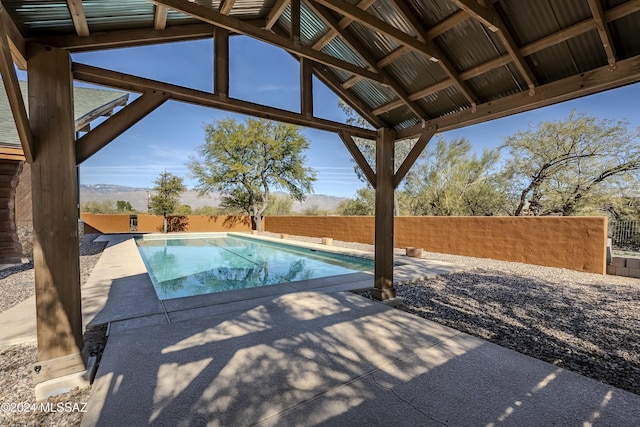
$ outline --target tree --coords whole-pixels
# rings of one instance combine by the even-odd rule
[[[366,216],[375,214],[375,191],[370,188],[362,188],[357,190],[356,197],[353,199],[342,200],[336,208],[338,214],[348,216]]]
[[[272,191],[278,190],[286,191],[296,201],[304,200],[306,194],[312,192],[312,185],[315,180],[315,172],[310,168],[303,167],[306,159],[303,154],[309,145],[307,139],[301,135],[297,126],[260,119],[249,119],[244,123],[238,123],[230,117],[205,125],[205,142],[197,151],[202,160],[198,160],[192,157],[188,166],[197,181],[196,188],[202,196],[215,190],[223,194],[222,206],[241,209],[253,218],[258,231],[261,231],[263,214],[268,205]]]
[[[499,178],[492,172],[500,156],[498,150],[484,150],[479,158],[472,150],[471,143],[465,138],[454,139],[449,142],[439,135],[437,143],[426,151],[424,157],[407,175],[405,187],[406,199],[410,212],[414,215],[439,215],[444,216],[467,215],[491,215],[499,213],[501,206],[505,203],[506,195],[499,190]]]
[[[163,216],[163,229],[166,234],[168,229],[167,224],[167,216],[173,214],[178,206],[181,194],[187,189],[183,183],[183,179],[164,170],[154,182],[155,186],[153,190],[157,193],[150,198],[150,206],[151,210],[154,214]]]
[[[526,207],[535,215],[574,215],[589,211],[594,205],[601,205],[611,198],[610,186],[619,186],[631,177],[637,183],[637,172],[640,168],[640,146],[637,133],[630,132],[626,122],[598,118],[573,112],[567,119],[541,123],[535,128],[530,126],[528,130],[519,132],[505,140],[503,147],[510,155],[505,164],[505,170],[512,175],[518,189],[514,195],[517,201],[513,215],[520,215]]]
[[[284,195],[272,194],[269,200],[267,207],[264,212],[263,215],[277,216],[290,215],[292,210],[293,203],[293,199],[288,195]]]
[[[89,201],[81,203],[80,208],[80,212],[85,212],[97,214],[111,214],[116,212],[111,201],[107,200],[103,200],[101,201]]]
[[[116,210],[119,212],[135,212],[130,202],[126,201],[119,200],[117,201],[116,202]]]

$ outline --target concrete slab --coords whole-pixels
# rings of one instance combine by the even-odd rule
[[[0,346],[12,345],[35,341],[37,338],[36,332],[35,295],[9,309],[0,314]]]
[[[111,334],[93,388],[82,426],[141,425],[365,425],[369,423],[376,425],[574,425],[593,422],[615,426],[634,425],[640,417],[640,396],[625,392],[437,324],[348,293],[300,292],[262,299],[252,307],[188,321]]]

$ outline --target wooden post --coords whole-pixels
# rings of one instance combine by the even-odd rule
[[[313,101],[312,64],[310,60],[306,58],[300,58],[300,73],[301,81],[300,85],[301,105],[301,112],[305,117],[309,119],[313,117]]]
[[[73,93],[70,53],[60,49],[35,44],[28,47],[28,72],[29,116],[34,145],[34,159],[31,167],[33,216],[34,261],[36,296],[38,355],[40,361],[54,359],[61,360],[67,366],[65,359],[80,360],[76,357],[82,347],[82,329],[78,232],[77,195],[78,188],[74,136]]]
[[[229,94],[229,31],[220,27],[216,27],[214,31],[214,94],[219,95],[223,98],[227,98]]]
[[[375,200],[375,253],[374,286],[372,290],[372,296],[379,300],[386,300],[395,297],[395,291],[393,287],[393,258],[394,236],[394,189],[393,185],[394,171],[394,152],[395,132],[387,128],[380,128],[378,132],[376,143],[376,177]]]

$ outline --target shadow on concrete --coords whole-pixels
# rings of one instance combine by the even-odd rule
[[[109,339],[83,422],[84,426],[141,425],[420,425],[571,425],[598,422],[608,425],[633,425],[640,417],[640,397],[611,387],[440,325],[348,293],[299,292],[256,300],[252,307],[217,315],[168,324],[114,333]]]

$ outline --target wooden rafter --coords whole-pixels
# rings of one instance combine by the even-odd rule
[[[611,66],[615,65],[616,59],[616,52],[610,32],[605,20],[602,5],[600,0],[588,0],[589,7],[593,16],[598,33],[609,63]]]
[[[478,105],[475,114],[467,110],[428,121],[420,125],[398,131],[398,138],[405,138],[417,135],[422,131],[424,125],[436,125],[440,132],[444,132],[543,107],[576,98],[593,94],[629,84],[640,82],[640,55],[636,57],[617,62],[616,68],[612,70],[609,65],[537,87],[534,95],[523,92]]]
[[[7,39],[13,59],[13,61],[18,68],[25,71],[27,67],[26,54],[26,44],[22,35],[2,4],[0,2],[0,18],[2,21],[3,31]]]
[[[469,15],[463,11],[458,11],[426,31],[427,38],[431,40],[437,37],[466,20],[469,19]],[[383,68],[412,51],[408,47],[403,45],[379,60],[377,64]]]
[[[333,40],[338,34],[337,28],[338,29],[344,30],[354,21],[348,17],[343,17],[338,23],[337,27],[329,29],[321,38],[316,41],[312,47],[317,50],[321,50],[323,48]],[[356,5],[357,8],[364,10],[368,9],[376,0],[360,0]]]
[[[76,163],[80,164],[96,153],[136,123],[165,102],[169,98],[168,94],[156,91],[148,91],[94,129],[76,141]]]
[[[264,28],[269,31],[275,24],[286,8],[289,4],[291,0],[277,0],[276,2],[267,15],[266,22]]]
[[[90,35],[89,29],[82,2],[82,0],[67,0],[67,5],[73,21],[76,32],[79,37],[86,37]]]
[[[535,83],[536,80],[530,68],[519,51],[519,49],[500,16],[497,14],[492,5],[485,7],[480,5],[474,0],[450,0],[459,7],[475,19],[479,21],[489,29],[497,34],[511,57],[514,64],[532,92],[534,91]]]
[[[344,89],[334,76],[324,67],[318,64],[313,65],[315,75],[328,87],[364,119],[377,128],[388,127],[388,124],[384,122],[381,118],[373,114],[369,107],[367,106],[358,98],[352,93]]]
[[[521,47],[519,52],[523,56],[528,56],[545,49],[592,30],[596,27],[593,19],[587,19],[564,29]],[[491,60],[470,69],[460,72],[460,78],[467,80],[510,63],[512,60],[510,55],[505,55]],[[640,12],[640,0],[632,0],[607,11],[604,14],[606,22],[611,22],[633,13]],[[437,92],[453,85],[454,83],[450,78],[408,95],[412,99],[419,99],[423,97]],[[381,114],[397,107],[401,105],[394,101],[388,104],[382,106],[372,111],[375,114]]]
[[[160,4],[156,4],[154,11],[154,30],[165,30],[166,26],[168,12],[168,8],[164,5]]]
[[[291,29],[290,38],[296,43],[300,44],[301,22],[301,0],[290,0],[291,10]]]
[[[223,0],[219,8],[220,13],[225,15],[229,15],[234,6],[236,0]]]
[[[289,39],[259,28],[253,25],[238,19],[223,15],[211,8],[192,3],[186,0],[157,0],[158,3],[164,4],[171,8],[179,11],[207,23],[224,28],[230,31],[240,34],[249,36],[265,42],[282,48],[300,57],[305,57],[314,61],[352,73],[380,83],[386,83],[382,77],[378,74],[327,54],[313,50],[312,48],[301,45]]]
[[[78,80],[140,93],[146,92],[150,90],[167,93],[172,100],[244,114],[328,131],[334,131],[345,130],[355,135],[365,138],[372,138],[376,131],[360,128],[316,117],[309,119],[298,113],[231,98],[224,98],[216,94],[166,83],[141,77],[82,64],[74,63],[72,67],[74,78]]]
[[[439,62],[445,72],[455,83],[459,90],[472,106],[477,103],[477,98],[471,89],[459,75],[459,74],[447,57],[435,44],[431,44],[431,48],[439,58]],[[431,41],[428,35],[422,26],[415,13],[404,0],[391,0],[396,9],[417,35],[419,40],[425,43],[430,43]]]
[[[90,123],[97,118],[103,116],[110,116],[115,108],[119,106],[125,106],[127,103],[130,94],[123,94],[123,95],[89,112],[83,116],[75,120],[75,132],[82,131],[85,129],[89,130]]]
[[[409,109],[414,115],[421,120],[427,118],[427,113],[413,101],[409,99],[408,95],[398,82],[384,70],[377,66],[375,58],[369,52],[367,48],[348,32],[344,29],[340,29],[337,22],[325,7],[313,2],[308,2],[309,8],[317,14],[329,28],[334,30],[348,46],[352,49],[354,53],[359,55],[369,67],[369,68],[382,76],[387,81],[390,88],[395,92],[398,97]],[[360,80],[359,76],[355,76],[351,79],[356,83]],[[346,89],[350,86],[343,85]]]
[[[24,101],[14,66],[6,31],[6,26],[7,18],[2,13],[0,16],[0,70],[12,113],[24,153],[26,159],[29,163],[33,163],[34,145],[30,125]]]

